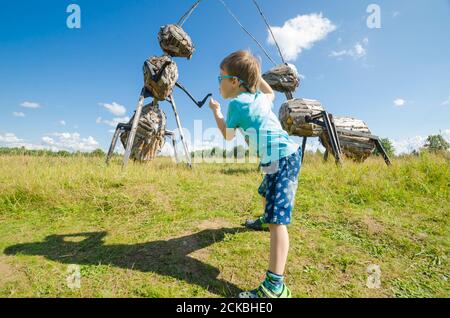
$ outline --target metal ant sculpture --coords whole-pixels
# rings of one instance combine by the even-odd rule
[[[178,80],[178,69],[176,63],[170,57],[183,57],[190,59],[196,49],[189,35],[182,29],[182,25],[198,5],[199,0],[180,20],[177,24],[171,24],[161,27],[158,38],[161,47],[166,55],[160,56],[153,56],[146,60],[143,67],[144,79],[144,86],[140,93],[137,108],[129,123],[121,123],[117,125],[106,159],[108,164],[113,154],[119,136],[125,149],[123,161],[123,166],[126,167],[130,158],[141,161],[150,160],[154,158],[159,150],[163,147],[166,137],[170,137],[174,146],[175,156],[178,163],[175,143],[175,133],[166,129],[166,115],[159,107],[159,102],[167,101],[171,104],[177,124],[181,140],[183,144],[188,167],[192,167],[190,152],[184,136],[173,93],[174,86],[180,88],[199,108],[203,107],[207,100],[213,94],[208,94],[203,100],[197,101],[192,95]],[[152,102],[144,106],[145,98],[153,98]]]
[[[303,137],[302,148],[302,161],[304,157],[308,137],[319,137],[320,141],[326,149],[325,160],[331,152],[337,163],[340,164],[344,155],[358,161],[364,161],[376,147],[383,157],[387,165],[392,164],[378,136],[373,136],[365,123],[354,118],[334,117],[326,111],[318,101],[302,99],[294,99],[293,94],[300,85],[300,77],[295,67],[286,62],[281,49],[273,33],[269,23],[256,0],[252,0],[271,35],[283,64],[277,65],[260,43],[256,39],[242,24],[228,7],[224,0],[219,0],[224,6],[232,17],[240,26],[256,43],[275,66],[262,76],[274,90],[285,94],[287,101],[281,106],[279,116],[283,128],[291,135]]]

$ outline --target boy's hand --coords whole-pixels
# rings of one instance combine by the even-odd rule
[[[213,112],[219,112],[221,111],[221,107],[219,103],[215,100],[212,98],[211,97],[209,104],[210,107]]]

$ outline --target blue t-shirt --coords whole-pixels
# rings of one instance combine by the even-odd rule
[[[283,129],[279,120],[272,110],[273,104],[267,96],[258,90],[255,94],[243,92],[230,101],[227,114],[226,125],[227,128],[238,128],[242,132],[249,147],[251,154],[256,154],[261,160],[261,164],[268,164],[272,162],[288,156],[296,152],[300,146],[290,138],[287,132]]]

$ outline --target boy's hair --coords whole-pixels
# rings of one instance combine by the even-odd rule
[[[252,93],[255,93],[258,87],[260,81],[261,75],[261,71],[260,64],[257,58],[249,51],[245,51],[241,50],[233,53],[226,57],[221,63],[220,68],[228,73],[229,75],[238,77],[246,83],[242,85],[246,88],[246,89]]]

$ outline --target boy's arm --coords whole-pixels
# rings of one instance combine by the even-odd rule
[[[230,141],[228,140],[233,140],[236,134],[236,130],[234,129],[227,128],[225,122],[224,117],[221,111],[220,105],[218,102],[211,98],[210,104],[210,108],[212,109],[217,125],[223,136],[225,140]]]
[[[266,94],[271,102],[274,102],[275,98],[275,95],[273,90],[267,82],[261,77],[259,84],[259,89],[260,89],[262,93]]]

